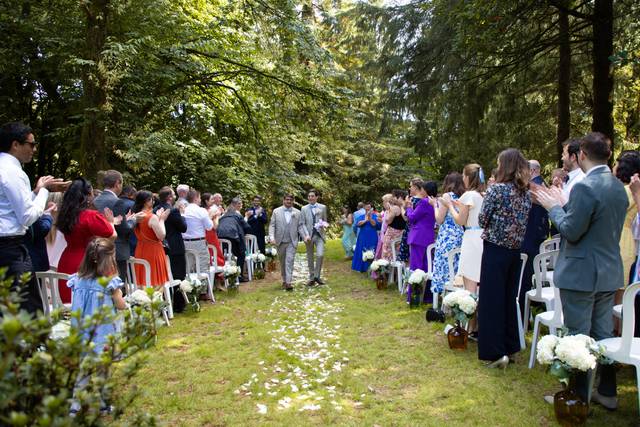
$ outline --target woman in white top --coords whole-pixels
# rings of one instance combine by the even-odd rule
[[[482,230],[479,226],[478,219],[482,207],[483,197],[481,193],[484,189],[484,178],[481,166],[477,164],[467,164],[463,170],[463,180],[466,190],[464,194],[457,200],[453,200],[446,194],[442,197],[442,202],[449,210],[456,223],[465,227],[461,248],[461,253],[458,272],[463,278],[465,288],[473,293],[477,293],[478,282],[480,281],[480,272],[483,248],[483,242],[481,238]]]

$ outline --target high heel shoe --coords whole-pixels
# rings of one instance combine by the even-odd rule
[[[487,364],[487,368],[501,368],[505,370],[509,363],[509,359],[506,355],[494,361]]]

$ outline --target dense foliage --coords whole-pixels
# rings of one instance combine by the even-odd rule
[[[98,171],[110,167],[124,171],[134,186],[156,190],[163,184],[185,183],[230,196],[263,193],[272,205],[286,189],[301,195],[312,186],[324,192],[324,201],[333,207],[379,196],[383,191],[406,186],[407,179],[416,174],[439,180],[450,170],[459,170],[466,162],[477,161],[491,169],[497,151],[515,145],[552,168],[558,160],[557,143],[568,134],[577,135],[599,126],[595,117],[613,117],[617,148],[637,146],[640,122],[639,6],[633,1],[512,1],[416,0],[412,1],[266,0],[134,0],[41,1],[7,0],[0,7],[0,29],[7,39],[0,47],[0,122],[20,119],[32,125],[40,142],[36,163],[27,167],[33,176],[48,173],[68,177],[83,174],[95,179]],[[613,6],[613,54],[608,58],[614,86],[609,92],[606,75],[594,80],[597,7]]]

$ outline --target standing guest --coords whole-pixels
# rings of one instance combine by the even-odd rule
[[[170,210],[165,210],[161,208],[154,214],[152,210],[153,206],[153,194],[145,190],[140,190],[136,195],[135,203],[132,210],[136,213],[142,213],[138,222],[134,230],[137,238],[137,244],[135,252],[135,257],[148,261],[150,268],[150,283],[147,283],[144,266],[139,265],[135,265],[135,273],[138,281],[137,285],[144,285],[158,287],[162,287],[168,280],[168,274],[164,248],[162,242],[166,236],[165,221],[170,213]]]
[[[223,266],[225,265],[225,258],[217,234],[218,221],[222,211],[213,204],[214,200],[213,196],[209,193],[204,193],[201,198],[201,206],[206,209],[213,223],[213,227],[209,230],[207,230],[205,235],[207,244],[215,247],[216,251],[216,260],[213,259],[213,249],[209,250],[210,259],[211,259],[210,265]]]
[[[217,231],[219,239],[226,239],[230,241],[232,246],[232,253],[236,258],[238,267],[243,268],[245,263],[245,244],[244,237],[246,233],[250,232],[250,227],[238,211],[243,202],[237,197],[232,199],[225,213],[220,217]],[[247,280],[242,274],[239,279],[240,282],[247,282]]]
[[[569,199],[570,192],[576,184],[584,179],[585,175],[578,163],[578,157],[580,149],[580,139],[575,138],[567,140],[563,144],[563,152],[562,156],[563,168],[568,174],[568,181],[565,183],[553,183],[560,186],[561,186],[565,202]]]
[[[454,172],[450,172],[445,178],[443,185],[443,196],[448,198],[448,204],[442,203],[438,203],[436,199],[431,197],[429,200],[435,210],[436,222],[440,225],[436,242],[434,261],[432,284],[433,292],[439,293],[443,292],[445,283],[449,281],[449,273],[448,252],[461,246],[464,230],[462,226],[457,224],[452,216],[449,212],[448,205],[454,200],[458,200],[464,192],[465,188],[463,177],[460,173]],[[459,256],[456,256],[453,263],[454,271],[457,271],[458,267]]]
[[[529,178],[529,164],[518,149],[507,149],[499,154],[497,164],[496,183],[488,188],[479,218],[479,222],[482,229],[483,249],[481,271],[481,296],[478,309],[478,356],[480,360],[488,361],[488,367],[495,368],[500,367],[505,368],[509,363],[509,356],[520,351],[517,314],[514,302],[518,294],[518,287],[521,268],[520,250],[524,239],[531,202],[528,192]]]
[[[219,193],[214,193],[212,197],[213,201],[213,205],[211,207],[216,209],[220,211],[221,216],[223,212],[224,214],[225,209],[222,202],[223,198],[221,194]]]
[[[467,164],[463,170],[463,180],[466,190],[458,200],[452,200],[445,195],[441,200],[447,207],[450,215],[454,218],[456,224],[464,226],[465,231],[462,239],[458,273],[462,276],[465,289],[477,295],[480,279],[483,245],[481,236],[483,231],[479,223],[479,215],[483,204],[484,178],[484,172],[479,164]],[[474,332],[474,324],[473,320],[468,327]]]
[[[382,258],[382,252],[384,237],[386,233],[388,226],[387,218],[390,216],[391,204],[393,198],[393,194],[389,193],[383,195],[381,200],[382,200],[383,211],[380,215],[381,227],[379,234],[378,242],[375,253],[375,259],[377,260]],[[375,272],[373,274],[374,279],[376,277]]]
[[[407,242],[410,229],[410,224],[407,220],[405,229],[401,238],[401,241],[399,249],[398,260],[406,262],[410,260],[410,250],[408,242]],[[423,180],[419,178],[415,178],[410,181],[409,190],[409,195],[411,198],[413,208],[415,208],[420,199],[415,195],[418,191],[418,186],[423,184]],[[404,206],[404,200],[403,203]]]
[[[527,260],[523,273],[521,290],[518,298],[521,309],[521,313],[524,313],[525,294],[532,288],[533,260],[539,253],[540,244],[546,240],[549,234],[549,220],[547,211],[540,205],[536,203],[532,203],[528,218],[526,230],[521,250],[521,252],[527,254]],[[540,174],[541,168],[538,160],[529,160],[530,183],[533,188],[538,185],[545,186],[544,181]]]
[[[387,216],[384,218],[387,225],[386,231],[382,238],[382,258],[391,261],[393,260],[393,253],[392,246],[394,241],[401,238],[406,226],[406,221],[404,217],[402,208],[407,195],[406,191],[400,190],[393,190],[389,208]]]
[[[417,190],[414,195],[419,199],[415,205],[408,197],[405,202],[406,215],[409,226],[409,232],[407,242],[410,248],[410,270],[415,270],[420,269],[425,272],[429,270],[426,253],[428,246],[435,242],[435,212],[433,207],[429,202],[428,196],[433,196],[437,195],[437,189],[434,182],[423,182],[416,184]],[[432,298],[430,290],[425,289],[425,297],[427,301]],[[412,290],[410,285],[406,296],[410,301]]]
[[[353,255],[353,251],[355,244],[355,234],[353,230],[354,219],[349,207],[345,205],[342,208],[342,213],[340,221],[343,229],[342,238],[341,240],[343,248],[345,252],[345,257],[348,259],[352,259]]]
[[[635,269],[635,261],[637,253],[637,246],[633,236],[632,225],[637,215],[638,209],[635,203],[634,198],[629,185],[632,176],[640,172],[640,152],[633,150],[623,151],[617,159],[613,169],[613,173],[624,185],[629,204],[627,210],[624,224],[620,240],[620,251],[623,262],[623,269],[625,276],[625,281],[622,286],[632,282],[631,278]]]
[[[184,280],[186,277],[186,270],[185,247],[182,235],[187,229],[187,225],[184,218],[181,214],[180,208],[174,208],[175,194],[171,187],[165,186],[160,189],[158,193],[159,202],[154,209],[154,213],[158,213],[160,209],[170,212],[164,223],[166,233],[165,237],[168,247],[167,253],[173,278],[177,280]],[[183,312],[186,304],[182,292],[177,292],[173,286],[170,290],[172,293],[172,304],[174,312]]]
[[[305,241],[307,261],[309,271],[308,286],[321,285],[325,284],[321,277],[322,266],[324,254],[324,248],[326,236],[326,229],[322,222],[327,223],[328,219],[326,206],[318,202],[318,191],[312,188],[308,193],[308,204],[302,207],[301,212],[302,220],[310,236],[309,240]]]
[[[285,194],[283,198],[283,206],[276,208],[272,214],[269,226],[269,239],[271,243],[277,245],[277,250],[280,261],[280,269],[283,289],[290,291],[294,289],[292,285],[294,260],[297,245],[300,238],[307,240],[309,236],[302,220],[300,211],[293,207],[294,198],[292,194]]]
[[[49,206],[52,202],[56,207],[51,211],[52,221],[51,228],[46,238],[47,253],[49,262],[48,263],[50,268],[57,270],[60,257],[66,246],[66,241],[63,234],[59,230],[56,225],[57,223],[58,213],[62,202],[63,196],[63,192],[54,192],[49,194],[48,201]]]
[[[52,212],[57,208],[54,203],[50,203],[47,209],[39,219],[27,229],[25,237],[25,244],[29,252],[29,255],[32,261],[32,265],[35,272],[40,272],[49,270],[49,259],[47,251],[47,246],[46,239],[51,230],[53,221]]]
[[[24,273],[33,272],[32,262],[24,245],[26,229],[41,217],[45,209],[49,190],[60,184],[61,180],[48,176],[40,177],[32,193],[29,178],[23,170],[21,165],[31,161],[36,150],[36,143],[31,128],[21,123],[6,123],[0,129],[0,267],[7,267],[6,277],[13,277],[12,292],[16,291],[19,286],[20,278]],[[39,288],[33,273],[21,292],[21,308],[33,314],[42,309],[42,303]]]
[[[201,207],[201,198],[199,192],[193,189],[188,191],[187,198],[188,205],[185,207],[183,216],[187,225],[187,230],[182,235],[184,243],[185,249],[196,252],[199,261],[200,271],[197,273],[208,273],[210,265],[210,255],[207,247],[206,232],[213,229],[213,222],[210,214],[205,208]]]
[[[57,227],[64,234],[67,245],[60,258],[57,270],[62,273],[71,274],[76,273],[90,241],[96,237],[101,237],[115,239],[117,235],[113,224],[120,224],[122,217],[114,218],[112,211],[106,207],[103,215],[92,209],[93,193],[91,183],[83,178],[75,178],[64,194],[58,217]],[[66,281],[59,281],[59,291],[62,303],[71,303],[71,291],[66,285]]]
[[[538,188],[533,192],[540,204],[548,210],[550,219],[556,226],[562,237],[559,255],[554,270],[554,284],[560,291],[564,322],[570,334],[585,334],[599,341],[613,336],[613,322],[612,311],[616,291],[625,280],[620,253],[619,244],[628,204],[628,198],[622,183],[612,175],[607,165],[611,152],[609,139],[602,133],[592,132],[581,139],[577,160],[586,177],[573,187],[568,202],[563,205],[564,197],[558,190]],[[614,365],[599,365],[600,381],[596,391],[591,395],[592,400],[608,409],[617,409],[616,371]],[[576,391],[585,402],[589,402],[590,382],[588,373],[577,372],[576,377]]]
[[[109,170],[104,173],[103,179],[104,191],[94,199],[93,203],[96,209],[101,213],[103,213],[105,208],[108,208],[114,212],[114,207],[123,188],[123,181],[122,174],[115,170]]]
[[[252,207],[246,210],[245,214],[248,223],[251,229],[250,233],[256,236],[260,253],[265,254],[265,226],[268,221],[266,210],[262,206],[262,197],[258,195],[253,198]]]
[[[366,214],[365,213],[364,202],[360,201],[362,202],[358,202],[356,211],[353,214],[354,219],[358,216]],[[360,228],[354,223],[352,228],[353,228],[354,235],[356,236],[356,240]]]
[[[134,228],[137,223],[133,220],[126,220],[115,226],[117,237],[115,242],[116,260],[119,276],[122,281],[127,281],[127,262],[133,252],[135,254],[135,245],[131,245],[131,240],[135,238]],[[132,212],[136,191],[134,187],[130,186],[125,186],[120,193],[120,196],[113,206],[113,210],[114,216],[121,216],[125,217]]]
[[[186,207],[189,203],[187,200],[187,196],[190,189],[191,188],[187,185],[183,184],[179,184],[176,188],[176,192],[178,197],[176,203],[186,208]],[[177,205],[176,208],[180,208],[181,207]]]
[[[356,271],[365,272],[368,270],[371,261],[363,261],[362,256],[364,252],[369,250],[374,251],[377,245],[378,237],[377,231],[380,227],[380,221],[377,214],[373,211],[372,202],[365,202],[364,204],[365,214],[356,216],[354,220],[356,225],[359,229],[357,236],[356,246],[352,262],[352,269]]]

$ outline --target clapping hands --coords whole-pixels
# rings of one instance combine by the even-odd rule
[[[113,212],[110,208],[105,208],[103,213],[106,220],[110,223],[114,225],[120,225],[122,221],[122,217],[123,216],[119,215],[115,218]]]
[[[171,212],[171,210],[169,209],[160,208],[156,211],[156,215],[160,221],[165,221],[168,217]]]

